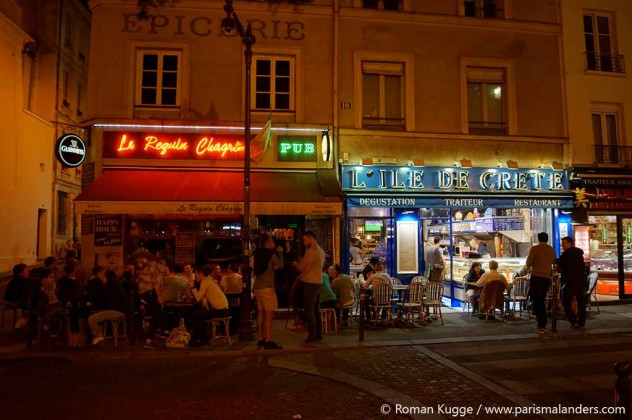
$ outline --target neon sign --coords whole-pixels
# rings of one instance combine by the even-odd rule
[[[277,145],[278,159],[280,161],[309,162],[316,162],[318,158],[316,151],[317,136],[279,136]]]
[[[235,135],[217,135],[190,133],[145,133],[131,132],[127,133],[113,132],[104,132],[103,139],[103,158],[130,159],[206,159],[239,160],[243,159],[245,148],[243,141],[243,136]]]
[[[58,139],[55,150],[56,156],[58,160],[63,166],[72,168],[80,166],[84,162],[86,155],[86,146],[83,140],[79,137],[73,134],[65,134]]]

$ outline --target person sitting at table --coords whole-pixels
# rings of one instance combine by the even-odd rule
[[[364,285],[371,275],[375,274],[375,269],[373,265],[369,263],[364,268],[360,274],[357,279],[358,284],[359,283],[360,287],[364,287]]]
[[[320,309],[332,308],[337,309],[337,298],[335,294],[332,289],[331,282],[333,278],[328,273],[329,269],[321,274],[322,280],[322,286],[320,292]]]
[[[213,271],[212,267],[208,265],[196,266],[194,270],[196,277],[200,282],[200,287],[199,291],[193,287],[192,292],[197,305],[192,316],[192,336],[191,338],[192,346],[204,346],[208,345],[208,335],[205,321],[214,318],[219,318],[228,316],[228,302],[226,297],[217,283],[210,277]]]
[[[221,267],[217,264],[212,264],[211,267],[211,273],[209,277],[216,283],[219,285],[221,278]]]
[[[233,294],[242,294],[242,277],[239,273],[239,264],[233,263],[228,266],[227,274],[223,276],[220,281],[220,286],[223,291],[226,295]]]
[[[498,262],[494,260],[490,260],[489,265],[490,271],[482,275],[477,282],[476,286],[482,289],[485,285],[494,281],[500,281],[504,284],[505,290],[510,290],[510,286],[505,276],[498,272]],[[478,318],[485,319],[485,315],[480,313]],[[485,305],[481,305],[482,307],[487,306]]]
[[[161,291],[163,302],[171,302],[180,300],[183,294],[187,291],[188,281],[182,274],[177,272],[178,268],[173,265],[168,265],[166,274],[163,280],[163,283]]]
[[[191,264],[185,264],[182,268],[183,277],[187,280],[187,287],[192,288],[194,284],[195,278]]]
[[[478,300],[482,289],[470,283],[476,283],[481,277],[485,273],[480,262],[474,262],[471,266],[469,271],[465,276],[465,287],[466,297],[469,301],[472,308],[472,316],[477,315],[478,311]]]
[[[392,285],[393,281],[389,274],[384,271],[384,268],[382,263],[378,261],[375,266],[375,273],[371,275],[368,279],[363,285],[364,289],[368,289],[378,284],[388,284]]]
[[[349,309],[340,310],[342,307],[354,305],[354,286],[353,282],[349,276],[343,273],[340,264],[336,264],[329,267],[328,271],[329,275],[333,280],[331,286],[333,291],[336,295],[337,303],[337,316],[340,321],[341,326],[346,326],[347,321],[349,314]]]
[[[127,311],[127,303],[125,293],[119,283],[115,272],[111,270],[106,270],[98,266],[96,277],[101,283],[98,287],[94,281],[88,292],[88,300],[93,303],[92,308],[95,312],[88,317],[88,324],[93,336],[92,344],[96,345],[104,342],[104,333],[102,323],[108,320],[120,318],[124,316]]]
[[[349,250],[352,261],[351,262],[352,264],[359,265],[364,264],[364,257],[367,252],[363,249],[361,241],[357,238],[352,238],[350,242],[350,246]]]

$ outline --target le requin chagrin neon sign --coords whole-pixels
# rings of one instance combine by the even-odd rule
[[[242,135],[212,135],[189,133],[160,134],[150,133],[121,133],[105,132],[103,140],[103,150],[105,158],[146,159],[158,158],[163,159],[207,159],[211,158],[227,160],[234,160],[243,159],[245,148]]]

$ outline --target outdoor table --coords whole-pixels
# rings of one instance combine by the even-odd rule
[[[408,285],[402,285],[394,284],[396,285],[392,285],[392,290],[397,292],[398,294],[397,314],[396,320],[397,319],[403,319],[403,315],[402,310],[403,306],[401,305],[403,302],[403,298],[405,291],[408,287]]]
[[[192,315],[193,309],[196,304],[195,300],[189,300],[165,301],[164,306],[165,310],[169,311],[176,315],[178,323],[180,318],[183,318],[188,328],[190,324],[190,319]]]

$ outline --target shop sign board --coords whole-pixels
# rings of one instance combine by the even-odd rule
[[[63,134],[57,141],[55,148],[56,159],[64,166],[67,167],[72,168],[80,166],[84,162],[86,155],[86,146],[83,140],[78,136],[74,134]]]
[[[628,177],[614,178],[588,178],[583,178],[577,183],[578,187],[574,189],[575,195],[575,207],[581,207],[595,209],[627,210],[632,209],[632,178]]]
[[[123,230],[122,215],[100,214],[95,216],[94,241],[95,246],[121,246],[123,241]]]
[[[444,192],[457,192],[461,191],[476,192],[500,192],[507,193],[564,192],[570,189],[566,170],[541,169],[471,168],[435,167],[371,165],[364,166],[344,165],[342,172],[342,191],[390,192],[399,194],[414,193],[427,191]]]
[[[131,132],[105,131],[103,135],[103,158],[126,159],[163,159],[171,160],[175,159],[188,160],[194,159],[201,160],[243,160],[245,149],[244,139],[243,135],[201,133],[151,132]]]
[[[408,197],[404,198],[398,197],[373,197],[368,195],[364,197],[350,196],[347,197],[347,205],[357,207],[381,207],[404,208],[423,208],[456,207],[498,208],[500,207],[513,208],[573,208],[573,199],[558,196],[552,197],[541,196],[543,197],[503,198],[461,198],[453,196],[449,198],[447,197]]]
[[[277,141],[277,157],[278,161],[307,162],[318,162],[316,143],[317,145],[317,136],[278,136]]]

